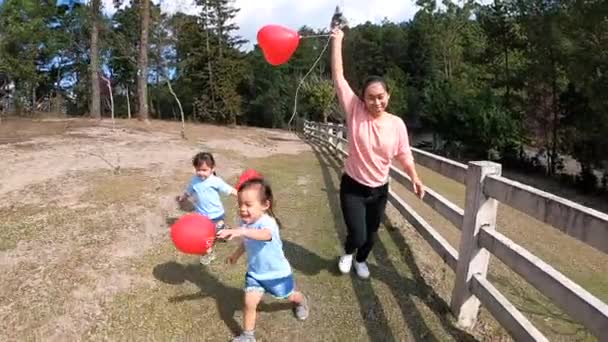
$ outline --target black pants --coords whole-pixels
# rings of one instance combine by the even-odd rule
[[[362,262],[366,260],[370,252],[377,237],[377,232],[385,210],[388,196],[388,183],[379,187],[369,187],[359,183],[346,174],[342,174],[340,189],[340,199],[342,212],[347,229],[347,237],[345,243],[345,253],[352,254],[357,250],[357,254],[355,258],[357,262]]]

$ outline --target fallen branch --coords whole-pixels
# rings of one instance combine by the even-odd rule
[[[106,82],[109,92],[110,96],[111,108],[111,115],[112,125],[112,129],[113,131],[115,127],[114,112],[114,103],[112,90],[111,81],[106,77],[102,74],[101,73],[101,78]]]
[[[186,139],[185,134],[185,122],[183,109],[180,101],[175,92],[173,90],[169,79],[167,76],[166,80],[170,93],[173,95],[178,104],[179,110],[180,108],[181,120],[182,124],[181,135],[182,139]]]
[[[120,161],[119,157],[117,157],[118,161],[116,166],[107,160],[107,159],[100,155],[92,152],[88,152],[89,155],[95,156],[99,158],[109,165],[111,167],[114,174],[119,174],[120,172]]]

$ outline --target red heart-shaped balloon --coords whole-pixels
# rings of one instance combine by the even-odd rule
[[[235,189],[238,191],[243,183],[252,179],[263,179],[263,176],[255,170],[253,169],[248,169],[242,173],[237,184],[236,183]]]
[[[287,62],[299,45],[300,35],[295,31],[279,25],[266,25],[259,30],[257,36],[257,41],[261,48],[265,58],[271,65],[276,66]]]

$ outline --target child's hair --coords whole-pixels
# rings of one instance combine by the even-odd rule
[[[200,167],[201,165],[206,164],[208,167],[213,168],[215,167],[215,160],[212,154],[208,152],[199,152],[193,157],[192,162],[193,166],[196,168]],[[216,172],[214,170],[213,175],[216,175]]]
[[[239,194],[247,189],[254,187],[258,187],[259,200],[263,203],[268,201],[269,207],[267,211],[268,215],[274,218],[279,228],[282,228],[280,221],[276,216],[274,212],[274,208],[275,202],[272,189],[270,185],[267,181],[262,178],[253,178],[248,180],[241,184],[238,190]]]

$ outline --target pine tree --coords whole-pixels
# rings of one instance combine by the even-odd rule
[[[243,65],[242,53],[237,49],[245,41],[234,33],[239,27],[232,22],[240,9],[234,8],[234,0],[198,0],[197,3],[202,9],[200,17],[205,39],[205,46],[206,72],[202,75],[206,82],[205,92],[196,100],[196,111],[203,116],[212,121],[236,124],[236,117],[241,114],[242,99],[238,92],[238,87],[243,81]]]

